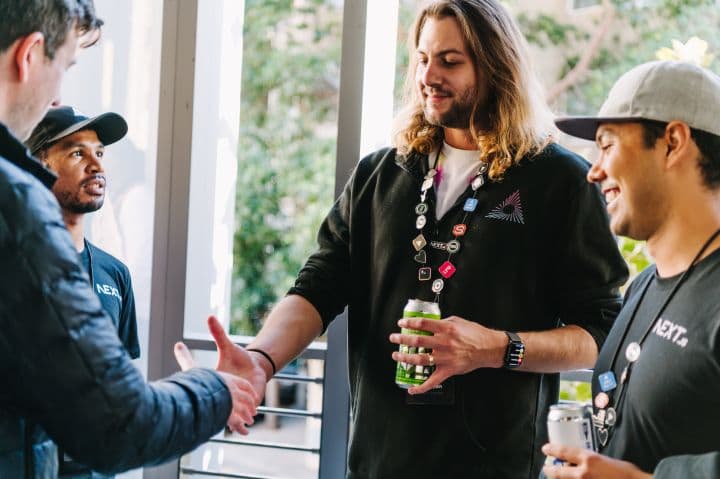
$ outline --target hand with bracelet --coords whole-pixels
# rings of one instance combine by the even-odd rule
[[[261,361],[269,361],[260,354],[251,354],[245,349],[233,343],[228,336],[220,322],[213,316],[209,316],[208,321],[208,327],[218,349],[218,361],[215,369],[222,375],[233,395],[233,417],[236,407],[235,381],[228,382],[228,375],[247,381],[252,388],[254,403],[253,408],[260,404],[265,393],[266,384],[272,376],[266,371],[270,371],[270,367],[264,368]],[[175,346],[174,351],[176,359],[184,371],[195,366],[194,361],[186,345],[179,341]],[[230,428],[242,433],[246,433],[243,423],[248,424],[252,422],[235,420],[233,424],[227,423]],[[246,419],[243,414],[242,418]]]

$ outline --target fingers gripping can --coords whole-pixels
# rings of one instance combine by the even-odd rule
[[[597,451],[592,419],[592,410],[591,406],[583,404],[567,403],[561,403],[550,406],[547,422],[549,443],[577,447]],[[564,461],[554,460],[553,464],[564,464]]]
[[[397,364],[395,382],[399,387],[407,389],[424,383],[433,372],[434,366],[413,365],[408,363],[398,362]],[[428,302],[417,299],[409,299],[403,311],[403,318],[421,318],[441,320],[441,313],[438,303],[432,302]],[[429,349],[412,347],[405,345],[399,345],[399,352],[409,354],[429,354],[433,351]],[[407,334],[429,336],[433,333],[413,329],[401,328],[401,334]]]

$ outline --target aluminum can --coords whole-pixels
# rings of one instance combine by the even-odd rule
[[[397,362],[395,382],[398,386],[405,389],[422,384],[427,380],[434,370],[434,366],[428,366],[414,365],[402,362]],[[441,320],[441,313],[438,303],[432,302],[428,302],[417,299],[409,299],[403,311],[403,318],[424,318],[437,320]],[[433,351],[430,349],[412,347],[405,345],[399,345],[399,352],[410,354],[428,354]],[[433,335],[430,332],[401,328],[401,334],[428,335]]]
[[[592,407],[588,405],[576,403],[561,403],[550,406],[547,422],[549,442],[555,444],[577,447],[597,451],[592,419]],[[552,464],[563,465],[565,461],[560,461],[555,459]]]

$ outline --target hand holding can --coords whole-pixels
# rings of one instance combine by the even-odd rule
[[[427,380],[434,370],[434,365],[421,366],[402,362],[397,363],[395,382],[400,387],[406,389],[422,384]],[[403,311],[403,318],[422,318],[440,320],[441,316],[439,305],[434,302],[428,302],[417,299],[409,299]],[[399,352],[407,354],[431,354],[432,350],[421,347],[417,348],[401,344],[399,347]],[[432,333],[425,331],[401,328],[401,333],[406,334],[430,336]]]
[[[549,443],[554,444],[582,448],[593,451],[597,451],[593,427],[592,416],[592,409],[590,405],[575,403],[560,403],[551,406],[549,412],[547,422]],[[563,461],[548,457],[548,459],[554,465],[566,465]]]

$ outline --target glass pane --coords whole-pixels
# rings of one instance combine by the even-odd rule
[[[285,294],[306,257],[314,249],[317,229],[333,201],[341,40],[342,4],[336,0],[278,1],[246,0],[243,40],[244,45],[240,125],[234,233],[230,331],[235,334],[252,335],[258,330],[264,317],[276,301]]]

